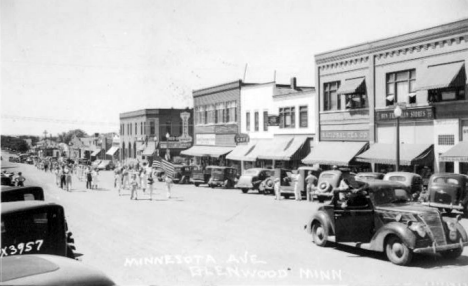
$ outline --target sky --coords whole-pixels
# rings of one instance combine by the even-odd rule
[[[276,72],[276,83],[289,83],[291,77],[296,77],[299,86],[314,86],[314,55],[320,53],[468,18],[468,0],[243,0],[0,0],[1,48],[1,118],[0,133],[10,135],[28,134],[32,135],[53,134],[79,128],[89,133],[102,132],[119,132],[119,113],[148,108],[178,108],[193,107],[192,91],[202,88],[242,79],[246,82],[260,83],[273,81]]]

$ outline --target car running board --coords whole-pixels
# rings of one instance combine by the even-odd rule
[[[336,236],[329,236],[327,240],[333,243],[338,243],[340,244],[349,246],[363,249],[370,250],[371,250],[371,245],[370,243],[352,242],[336,242]]]

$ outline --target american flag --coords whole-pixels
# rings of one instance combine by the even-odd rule
[[[152,166],[152,167],[156,168],[160,168],[164,170],[166,174],[167,175],[172,178],[174,178],[175,173],[175,169],[174,165],[170,162],[157,156],[154,159]]]

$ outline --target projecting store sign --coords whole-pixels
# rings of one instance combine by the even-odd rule
[[[248,143],[250,140],[250,138],[248,134],[244,134],[240,133],[241,134],[236,134],[234,138],[234,139],[236,143],[236,144],[243,143]]]
[[[268,126],[279,126],[280,124],[279,116],[277,115],[268,115]]]
[[[426,107],[428,108],[407,109],[402,111],[402,116],[401,114],[400,120],[429,120],[434,119],[434,115],[433,108],[431,107]],[[390,110],[376,110],[375,117],[376,115],[376,121],[382,122],[383,121],[392,121],[396,120],[393,109],[388,109]]]

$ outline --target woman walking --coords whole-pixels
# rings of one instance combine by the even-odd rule
[[[137,181],[137,174],[133,174],[132,173],[130,182],[131,190],[131,195],[130,200],[134,199],[137,200],[138,200],[137,195],[138,182]]]
[[[66,188],[69,193],[71,191],[72,183],[72,175],[70,171],[67,175],[66,173]]]
[[[89,169],[87,169],[85,173],[86,177],[86,188],[88,189],[92,189],[92,177],[91,170]]]
[[[147,183],[150,195],[150,200],[152,200],[153,192],[153,185],[154,181],[152,173],[149,173],[147,180]]]
[[[165,181],[167,193],[167,199],[170,199],[171,197],[172,188],[173,182],[172,178],[170,176],[166,175],[165,177]]]

